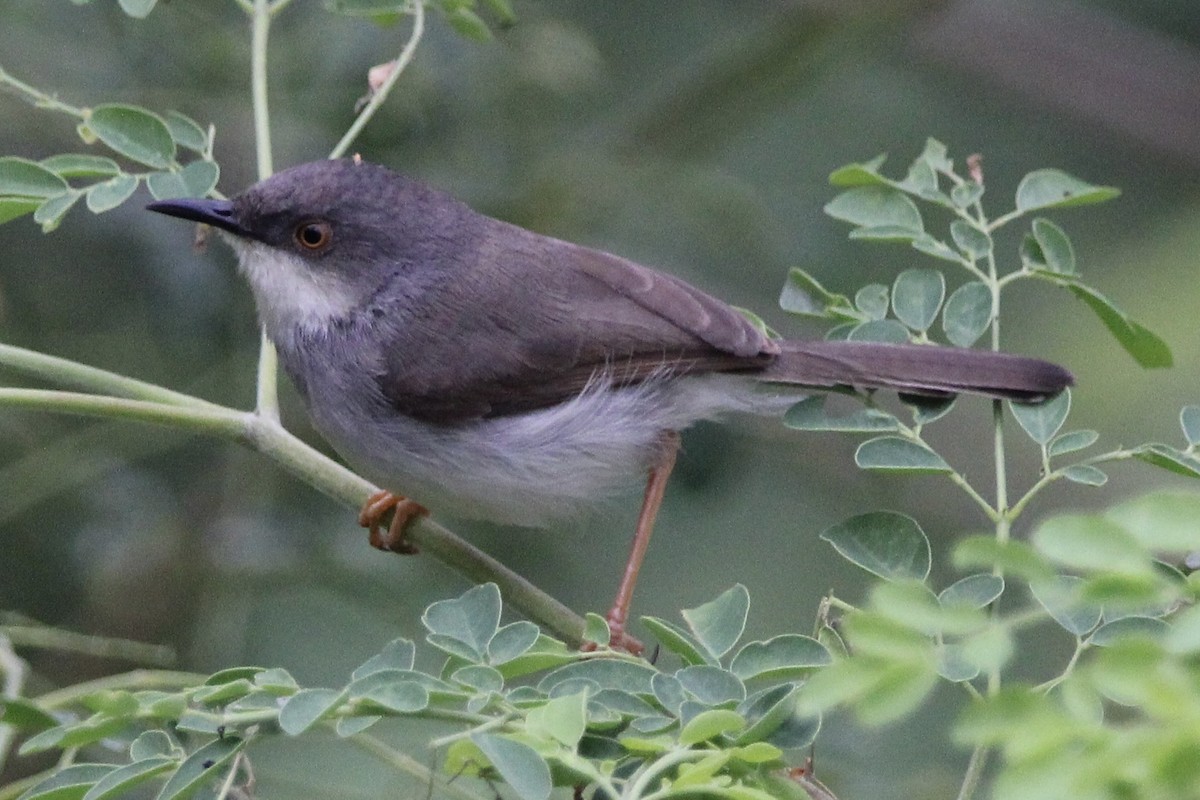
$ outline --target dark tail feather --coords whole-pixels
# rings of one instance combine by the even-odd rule
[[[1032,403],[1055,395],[1074,382],[1073,376],[1064,368],[1046,361],[990,351],[948,347],[839,341],[780,341],[782,353],[759,374],[763,381],[818,388],[885,388],[913,394],[938,396],[968,393]]]

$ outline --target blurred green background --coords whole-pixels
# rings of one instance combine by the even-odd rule
[[[821,334],[776,310],[787,268],[800,265],[843,294],[913,266],[943,266],[903,247],[856,244],[820,208],[834,195],[825,178],[837,166],[888,151],[898,175],[931,135],[948,144],[955,159],[982,152],[992,213],[1006,210],[1021,174],[1046,165],[1125,190],[1116,203],[1052,215],[1072,235],[1084,276],[1174,348],[1176,368],[1148,373],[1135,366],[1085,308],[1060,290],[1024,287],[1008,297],[1004,348],[1065,362],[1079,377],[1071,426],[1100,429],[1108,446],[1178,438],[1177,409],[1199,400],[1196,265],[1200,258],[1200,12],[1192,0],[845,0],[700,0],[666,3],[514,0],[519,21],[484,45],[458,38],[435,14],[413,66],[355,147],[363,156],[437,184],[489,214],[664,268],[764,317],[786,334]],[[249,451],[167,430],[3,410],[0,414],[0,606],[74,629],[171,644],[185,668],[203,671],[238,664],[284,665],[308,686],[337,680],[395,636],[420,637],[419,610],[466,587],[462,580],[429,559],[374,553],[350,514]],[[888,507],[916,516],[937,544],[984,525],[972,506],[943,479],[872,476],[854,468],[852,438],[789,433],[773,422],[743,422],[691,430],[642,579],[634,611],[670,618],[741,581],[753,594],[750,634],[809,631],[819,596],[831,589],[854,601],[867,582],[816,536],[851,513]],[[44,237],[27,218],[0,228],[0,339],[245,407],[252,403],[257,337],[252,304],[223,245],[193,253],[190,228],[147,214],[133,201],[99,217],[77,208],[59,231]],[[253,181],[248,28],[232,2],[162,2],[146,21],[132,21],[110,0],[79,7],[62,0],[9,0],[0,29],[0,64],[14,75],[80,106],[113,101],[176,109],[216,126],[222,191],[231,195]],[[348,125],[370,66],[393,58],[407,32],[329,14],[317,2],[297,2],[272,26],[271,91],[276,167],[323,157]],[[829,719],[816,750],[818,773],[842,797],[951,795],[966,757],[946,744],[946,722],[964,698],[948,690],[905,725],[864,732],[846,717]],[[577,610],[604,610],[615,585],[638,497],[569,529],[545,532],[446,522]],[[264,797],[375,797],[392,775],[327,741],[265,747],[255,761]],[[70,121],[0,93],[0,154],[35,158],[81,150]],[[932,436],[952,462],[981,488],[991,484],[989,405],[973,400]],[[1018,532],[1053,510],[1095,507],[1173,480],[1143,465],[1120,465],[1105,490],[1060,486],[1037,501]],[[41,688],[129,667],[127,663],[29,652]],[[1015,489],[1037,480],[1035,451],[1013,431]],[[1035,631],[1031,651],[1058,664],[1070,643],[1050,629]],[[316,442],[289,388],[284,395],[288,425]],[[943,550],[934,550],[939,586],[953,578]],[[1016,258],[1016,234],[999,242],[1004,258]],[[1017,672],[1040,674],[1034,659]]]

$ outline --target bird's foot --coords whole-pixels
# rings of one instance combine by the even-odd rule
[[[407,527],[418,518],[430,514],[426,508],[412,500],[382,489],[368,498],[359,514],[359,524],[369,530],[369,541],[372,546],[381,550],[403,554],[415,554],[419,552],[417,547],[407,540]],[[393,513],[386,530],[383,526],[383,520],[389,511]]]

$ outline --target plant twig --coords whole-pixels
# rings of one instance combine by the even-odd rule
[[[415,0],[411,3],[413,24],[411,35],[399,55],[393,63],[391,72],[383,83],[372,95],[370,100],[331,152],[330,159],[343,157],[361,131],[383,103],[403,72],[411,61],[424,31],[424,3],[420,0]]]

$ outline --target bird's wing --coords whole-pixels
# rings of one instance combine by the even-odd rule
[[[544,237],[496,221],[496,227],[449,272],[444,283],[421,300],[422,314],[407,314],[401,323],[390,326],[379,383],[386,397],[403,414],[447,424],[528,411],[549,406],[575,396],[600,373],[617,386],[635,384],[653,375],[760,368],[772,359],[776,346],[731,307],[675,278],[609,254]]]

